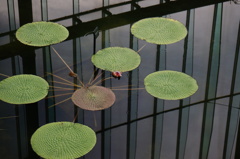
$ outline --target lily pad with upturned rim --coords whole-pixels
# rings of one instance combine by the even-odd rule
[[[31,138],[31,144],[34,151],[40,156],[47,159],[73,159],[78,158],[86,154],[92,150],[96,143],[96,135],[94,131],[90,128],[87,126],[78,123],[66,122],[53,122],[55,123],[50,123],[42,126],[35,131]]]
[[[113,93],[111,89],[100,86],[91,86],[86,88],[84,87],[75,91],[72,96],[72,100],[74,104],[83,109],[87,110],[91,110],[93,111],[106,109],[110,107],[114,104],[115,100],[115,94]]]
[[[48,93],[49,85],[46,80],[40,77],[33,75],[27,74],[23,74],[21,75],[16,75],[5,79],[0,82],[0,100],[12,104],[25,104],[34,103],[44,98]]]
[[[149,74],[144,80],[144,84],[147,92],[153,96],[161,99],[172,100],[176,100],[186,98],[192,95],[198,90],[198,86],[196,80],[190,76],[184,73],[175,71],[165,70],[167,71],[160,71]]]
[[[171,44],[179,41],[185,38],[187,34],[187,30],[185,26],[180,22],[176,20],[167,18],[155,17],[157,18],[149,18],[143,19],[133,24],[131,28],[131,33],[136,37],[142,40],[144,40],[150,43],[159,44],[159,45],[164,44]]]
[[[93,55],[91,59],[93,64],[98,68],[109,71],[113,72],[118,71],[123,72],[130,71],[136,68],[140,65],[141,59],[138,53],[131,49],[122,47],[109,47],[98,51],[95,55]]]
[[[37,46],[39,47],[46,46],[62,42],[63,41],[68,37],[69,33],[67,29],[63,26],[57,23],[49,22],[41,21],[43,22],[35,22],[26,24],[22,26],[18,29],[16,33],[16,37],[21,43],[32,46]]]

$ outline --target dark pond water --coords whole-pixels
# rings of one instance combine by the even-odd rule
[[[130,72],[125,72],[120,80],[114,79],[106,80],[104,85],[108,87],[115,87],[133,85],[139,88],[144,88],[143,80],[150,73],[161,70],[171,70],[185,72],[197,80],[199,87],[198,91],[192,96],[183,100],[172,101],[157,99],[147,93],[145,89],[137,90],[128,90],[114,91],[117,99],[112,107],[103,111],[85,111],[77,108],[71,100],[60,103],[71,96],[71,94],[62,95],[73,91],[59,91],[49,92],[49,96],[55,95],[57,97],[42,100],[37,103],[24,105],[13,105],[0,101],[0,159],[31,159],[40,158],[32,151],[29,140],[34,131],[39,127],[47,123],[57,121],[73,121],[77,112],[77,122],[90,126],[97,134],[97,143],[93,150],[82,158],[87,159],[227,159],[240,158],[240,133],[238,129],[239,125],[240,91],[240,58],[239,54],[240,36],[240,9],[237,1],[194,1],[183,0],[166,2],[158,0],[130,1],[112,0],[93,1],[81,0],[36,0],[32,1],[24,0],[0,0],[0,73],[10,76],[17,74],[35,74],[44,78],[56,87],[61,85],[52,81],[62,81],[56,76],[75,82],[73,78],[68,76],[69,71],[63,63],[57,56],[50,47],[32,48],[18,43],[15,37],[16,29],[26,23],[38,21],[52,21],[66,26],[70,33],[69,39],[53,46],[67,63],[79,76],[84,83],[88,83],[95,70],[90,60],[93,53],[101,49],[112,46],[128,47],[137,50],[146,45],[139,53],[142,60],[138,68]],[[165,45],[159,45],[151,44],[136,38],[130,32],[131,25],[138,20],[149,17],[161,17],[159,16],[175,19],[183,23],[188,28],[188,35],[185,39],[173,44]],[[98,27],[100,35],[94,39],[93,34],[85,35]],[[107,70],[101,78],[103,79],[112,76]],[[56,107],[48,108],[48,107],[59,102]],[[0,76],[1,81],[6,78],[4,76]],[[73,89],[72,85],[64,87]],[[47,72],[54,75],[46,76]]]

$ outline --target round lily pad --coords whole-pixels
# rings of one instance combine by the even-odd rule
[[[97,67],[103,70],[105,70],[113,72],[118,71],[123,72],[130,71],[136,68],[140,65],[141,59],[138,53],[131,49],[122,47],[109,47],[98,51],[95,55],[93,55],[91,59],[93,64]]]
[[[144,80],[144,84],[147,92],[153,96],[161,99],[172,100],[176,100],[186,98],[192,95],[198,90],[198,86],[196,80],[190,76],[186,74],[181,72],[173,71],[165,70],[167,71],[160,71],[149,74]]]
[[[35,131],[31,138],[31,144],[34,151],[40,156],[47,159],[73,159],[78,158],[86,154],[92,150],[96,143],[96,135],[94,131],[90,128],[87,126],[78,123],[66,122],[54,122],[42,126]]]
[[[48,93],[49,85],[46,80],[40,77],[33,75],[27,74],[23,74],[21,75],[16,75],[5,79],[0,82],[0,100],[4,101],[11,104],[24,104],[33,103],[38,101],[44,98]]]
[[[100,86],[92,86],[85,88],[86,87],[77,90],[73,93],[72,98],[73,103],[79,107],[86,110],[90,110],[94,111],[98,110],[102,110],[110,107],[114,104],[115,100],[115,95],[112,91],[111,89]]]
[[[187,30],[185,26],[180,22],[176,20],[167,18],[155,17],[157,18],[149,18],[141,20],[133,24],[131,28],[131,33],[136,37],[142,40],[144,40],[150,43],[159,44],[159,45],[164,44],[169,44],[177,42],[181,40],[186,37],[187,33]]]
[[[46,46],[62,42],[64,40],[68,37],[69,33],[67,29],[63,26],[57,23],[49,22],[41,21],[43,22],[35,22],[26,24],[22,26],[18,29],[16,33],[16,37],[21,43],[32,46],[37,46],[39,47]]]

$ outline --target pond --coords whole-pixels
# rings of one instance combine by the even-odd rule
[[[131,1],[111,0],[94,1],[78,0],[43,0],[39,1],[17,0],[1,0],[0,5],[0,82],[8,77],[21,74],[29,74],[36,75],[46,80],[50,86],[47,97],[42,97],[40,101],[28,104],[8,104],[0,95],[0,156],[4,159],[30,159],[41,158],[33,149],[30,140],[35,131],[42,126],[54,122],[68,123],[73,122],[82,124],[92,129],[96,134],[96,144],[90,152],[79,158],[84,159],[220,159],[229,159],[240,158],[240,133],[239,129],[240,89],[240,6],[238,0],[231,1],[221,0],[212,1],[182,0],[175,1],[153,0],[135,0]],[[183,99],[166,100],[151,96],[145,87],[145,78],[152,73],[164,70],[182,72],[196,80],[199,89],[192,95]],[[131,33],[131,26],[141,19],[159,17],[177,20],[187,28],[187,36],[172,44],[155,44],[139,39]],[[61,24],[68,30],[69,36],[61,42],[47,46],[34,47],[23,44],[16,39],[16,31],[26,23],[45,21]],[[130,70],[120,72],[122,78],[114,78],[110,70],[97,69],[93,63],[92,56],[108,47],[129,48],[138,54],[141,60],[139,65]],[[87,87],[91,85],[91,80],[99,86],[103,86],[111,89],[116,97],[114,104],[105,109],[93,111],[80,108],[77,101],[71,101],[73,92],[81,85]],[[180,77],[175,77],[173,81],[181,81]],[[119,61],[107,61],[114,64]],[[16,90],[10,88],[10,92]],[[111,103],[110,98],[106,99]],[[125,57],[125,61],[129,59]]]

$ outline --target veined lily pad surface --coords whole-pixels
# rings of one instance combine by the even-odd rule
[[[0,100],[4,101],[11,104],[24,104],[33,103],[38,101],[44,98],[48,93],[49,85],[46,80],[40,77],[33,75],[27,74],[23,74],[21,75],[16,75],[5,79],[0,82]]]
[[[141,59],[138,53],[131,49],[122,47],[110,47],[98,51],[95,55],[93,55],[91,59],[93,63],[96,67],[101,69],[113,72],[118,71],[123,72],[130,71],[136,68],[140,65]]]
[[[131,28],[131,33],[136,37],[142,40],[144,40],[150,43],[159,44],[159,45],[164,44],[171,44],[179,41],[186,37],[187,33],[187,30],[185,26],[180,22],[176,20],[167,18],[155,17],[157,18],[149,18],[141,20],[133,24]]]
[[[40,156],[47,159],[73,159],[78,158],[86,154],[92,150],[96,143],[96,135],[94,131],[90,128],[87,126],[78,123],[66,122],[53,122],[55,123],[51,123],[44,125],[35,131],[31,138],[31,144],[34,151]]]
[[[83,109],[87,110],[91,110],[93,111],[106,109],[110,107],[114,104],[116,97],[115,99],[115,94],[113,93],[111,89],[100,86],[91,86],[86,88],[84,87],[75,91],[72,96],[72,100],[74,104]]]
[[[167,71],[160,71],[149,74],[144,80],[144,84],[147,92],[153,96],[161,99],[172,100],[176,100],[186,98],[192,95],[198,90],[198,86],[196,80],[190,76],[186,74],[181,72],[173,71],[165,70]]]
[[[39,46],[37,47],[47,46],[53,44],[59,43],[63,41],[68,37],[69,33],[67,29],[63,26],[57,23],[49,22],[41,21],[43,22],[35,22],[26,24],[22,26],[18,29],[16,33],[16,37],[21,43],[32,46]]]

